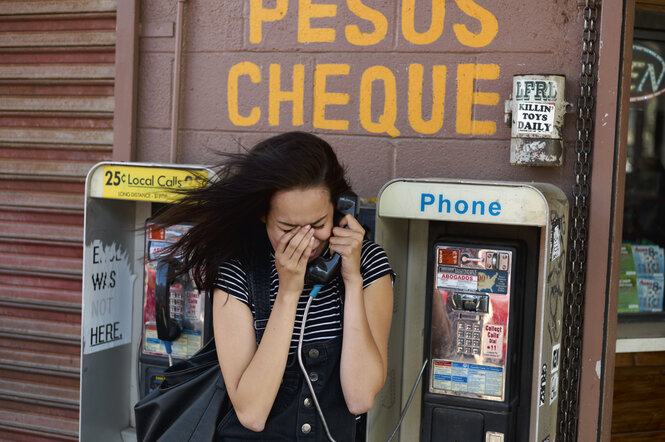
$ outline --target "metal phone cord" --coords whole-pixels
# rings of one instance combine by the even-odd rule
[[[309,389],[316,409],[322,421],[327,437],[332,442],[336,442],[330,433],[329,429],[312,384],[310,380],[302,359],[302,349],[304,337],[304,331],[309,310],[312,302],[315,298],[322,286],[315,285],[310,295],[305,308],[299,332],[299,336],[297,352],[297,356],[299,365]],[[417,387],[422,377],[428,361],[426,358],[416,380],[406,404],[393,431],[386,442],[390,442],[394,437],[402,422],[409,408]]]
[[[298,361],[299,365],[312,396],[313,402],[322,421],[327,437],[331,442],[335,442],[330,432],[313,387],[303,362],[302,357],[302,347],[307,316],[312,302],[314,298],[320,289],[318,285],[312,291],[313,293],[316,288],[316,293],[309,296],[303,315],[302,321],[299,333],[299,337],[297,353]]]

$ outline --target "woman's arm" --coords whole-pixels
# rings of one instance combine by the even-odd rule
[[[342,274],[345,290],[343,339],[340,372],[342,388],[348,408],[353,414],[360,414],[369,410],[373,405],[375,397],[384,385],[387,371],[387,350],[393,307],[393,295],[391,275],[384,275],[363,290],[363,278],[360,271],[360,265],[364,230],[354,217],[347,215],[341,220],[340,227],[334,228],[334,235],[330,239],[331,249],[342,256]]]
[[[297,303],[297,298],[289,297],[277,297],[260,344],[257,349],[253,315],[247,305],[216,288],[213,301],[214,332],[220,365],[228,393],[241,424],[252,431],[262,431],[277,394],[283,375],[294,325]]]
[[[213,304],[214,332],[220,365],[228,393],[240,422],[245,427],[254,431],[262,431],[273,404],[283,377],[294,327],[298,301],[303,289],[305,271],[308,257],[312,249],[312,229],[308,226],[297,228],[282,237],[275,251],[276,266],[279,277],[279,288],[268,322],[260,343],[257,349],[254,325],[254,319],[248,306],[220,289],[215,290]]]
[[[390,275],[385,275],[363,290],[362,285],[354,287],[346,287],[344,313],[343,346],[340,373],[343,392],[349,409],[354,414],[362,414],[372,408],[376,396],[384,385],[387,371],[387,351],[393,307],[393,289]]]

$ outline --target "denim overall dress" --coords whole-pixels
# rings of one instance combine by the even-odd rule
[[[224,417],[217,428],[217,441],[232,442],[249,440],[272,441],[309,441],[323,442],[328,440],[325,429],[316,409],[309,389],[294,355],[289,361],[279,390],[263,431],[254,432],[242,426],[233,410]],[[341,337],[326,342],[303,345],[303,361],[332,436],[338,442],[351,442],[355,440],[355,416],[349,412],[342,393],[340,375]]]
[[[229,411],[217,426],[216,441],[225,442],[237,442],[249,440],[268,441],[291,441],[324,442],[329,440],[298,362],[297,355],[293,354],[288,361],[280,387],[263,431],[255,432],[242,426],[234,410]],[[355,440],[356,428],[356,417],[349,412],[342,391],[340,377],[340,365],[342,341],[342,336],[330,340],[304,344],[302,349],[303,362],[315,392],[330,432],[336,442],[351,442]],[[257,344],[259,343],[267,324],[271,309],[269,295],[270,286],[267,265],[256,265],[250,273],[248,280],[250,296],[254,297],[255,309],[255,325]],[[330,283],[337,285],[340,307],[343,313],[343,284],[340,275]]]

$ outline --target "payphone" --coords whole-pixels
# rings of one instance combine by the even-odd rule
[[[534,281],[527,274],[525,259],[534,242],[529,240],[529,228],[518,237],[490,240],[485,236],[468,237],[467,242],[441,240],[440,226],[434,225],[430,229],[430,244],[428,278],[429,293],[426,300],[425,335],[425,355],[430,362],[422,397],[421,440],[479,441],[494,440],[484,437],[486,433],[498,435],[496,440],[528,440],[527,425],[518,425],[528,419],[530,398],[527,388],[520,388],[520,384],[530,385],[531,369],[524,363],[529,363],[532,352],[534,303],[525,299],[525,292],[534,293],[525,287]],[[487,225],[465,225],[465,236],[473,232],[487,234]],[[451,420],[462,425],[450,426]],[[537,264],[537,257],[532,257],[532,264]]]
[[[192,227],[188,223],[159,228],[149,219],[146,223],[145,234],[144,275],[142,334],[140,342],[140,396],[144,397],[162,382],[164,369],[172,363],[173,359],[183,359],[191,357],[212,335],[212,322],[205,320],[211,316],[211,299],[206,293],[197,289],[192,279],[188,274],[169,281],[168,263],[163,261],[164,250],[181,238]]]
[[[384,441],[388,430],[403,407],[424,360],[428,361],[420,388],[420,400],[414,400],[404,420],[399,434],[402,441],[462,441],[466,442],[555,441],[559,374],[568,202],[562,191],[553,185],[542,183],[511,183],[434,179],[413,180],[401,179],[386,184],[377,198],[376,240],[384,247],[398,276],[395,285],[395,307],[389,345],[388,380],[368,415],[367,441]]]
[[[91,169],[86,180],[83,270],[79,437],[81,441],[104,441],[133,440],[134,403],[159,382],[159,374],[169,363],[157,331],[154,301],[160,294],[164,300],[167,321],[177,326],[177,336],[173,335],[172,358],[188,357],[206,339],[204,295],[195,291],[187,279],[168,281],[166,268],[160,266],[160,250],[186,231],[189,226],[177,226],[168,230],[151,229],[149,220],[157,208],[173,201],[179,197],[178,190],[203,186],[208,180],[217,179],[213,170],[199,166],[112,162],[101,162]]]

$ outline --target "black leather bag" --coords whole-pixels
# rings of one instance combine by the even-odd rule
[[[136,432],[138,442],[152,442],[213,441],[217,424],[231,407],[219,365],[214,339],[212,339],[189,359],[177,363],[165,370],[165,378],[159,387],[135,404]]]

